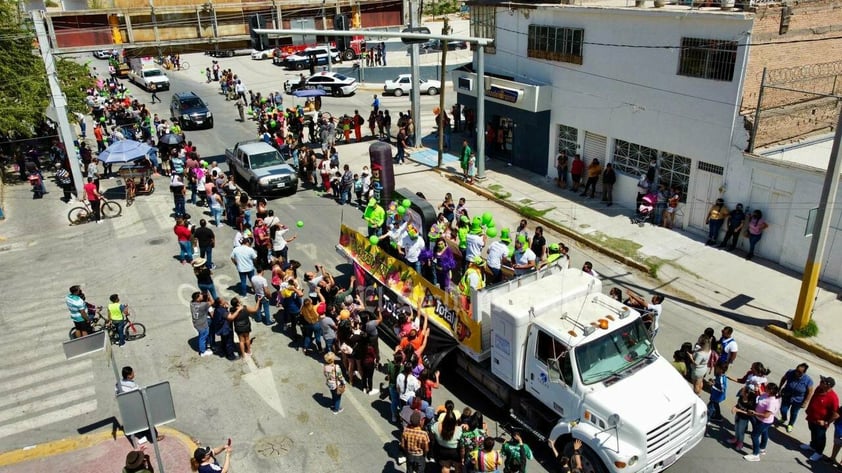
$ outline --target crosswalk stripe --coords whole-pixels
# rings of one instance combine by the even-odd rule
[[[95,388],[89,384],[88,386],[77,388],[71,391],[62,392],[46,399],[38,400],[24,404],[19,404],[13,409],[7,409],[0,412],[0,423],[4,423],[17,418],[34,415],[34,414],[51,410],[57,407],[87,399],[92,399],[95,395]]]
[[[13,423],[0,426],[0,438],[6,437],[20,432],[34,429],[91,412],[97,410],[97,403],[94,399],[86,402],[73,404],[61,409],[56,409],[38,416],[23,420]]]
[[[89,372],[73,376],[68,376],[62,371],[51,375],[61,374],[62,378],[53,378],[56,380],[49,382],[45,382],[24,390],[2,395],[4,396],[0,397],[0,409],[4,409],[41,396],[71,388],[89,385],[93,380],[93,374]]]
[[[44,356],[39,356],[38,358],[30,360],[18,360],[16,365],[9,367],[0,368],[0,385],[7,378],[23,375],[29,372],[43,369],[52,365],[62,364],[66,363],[65,358],[62,354],[56,354]]]
[[[25,376],[10,380],[5,381],[0,388],[0,395],[4,395],[13,391],[32,385],[37,385],[43,381],[47,381],[55,378],[56,373],[51,371],[37,371]],[[60,370],[62,377],[91,369],[91,360],[85,360],[81,363],[74,363]]]
[[[70,327],[55,325],[45,326],[45,323],[42,319],[39,324],[27,327],[17,326],[14,331],[14,339],[30,340],[40,334],[47,334],[51,335],[55,332],[64,332],[65,334],[69,333]],[[2,342],[1,338],[0,342]]]
[[[143,220],[140,213],[136,207],[126,208],[125,207],[120,218],[110,219],[114,233],[115,239],[122,239],[131,237],[144,231],[144,227]]]
[[[165,197],[155,195],[145,202],[143,207],[146,212],[150,213],[157,225],[157,229],[162,230],[167,229],[171,230],[174,225],[174,221],[170,216],[172,212],[173,203],[171,198],[163,198]]]

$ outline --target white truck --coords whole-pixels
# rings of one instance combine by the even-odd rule
[[[418,304],[438,334],[455,338],[449,347],[435,346],[429,356],[438,359],[440,366],[456,367],[454,371],[500,407],[507,408],[512,419],[541,440],[551,439],[559,452],[570,458],[574,438],[582,441],[583,470],[588,473],[625,472],[655,473],[664,470],[701,441],[707,424],[707,407],[672,366],[656,351],[640,313],[603,294],[601,281],[577,269],[562,269],[558,265],[471,293],[471,310],[465,311],[454,299],[388,255],[357,231],[343,225],[337,250],[367,272],[380,285],[380,303],[388,316],[380,326],[389,338],[395,313],[402,304]]]
[[[162,68],[150,57],[134,57],[129,59],[129,63],[130,69],[128,73],[128,79],[148,91],[154,91],[169,90],[170,84],[168,77]]]

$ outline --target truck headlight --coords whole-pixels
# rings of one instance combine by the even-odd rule
[[[187,120],[191,119],[190,118],[188,114],[183,114],[182,117],[182,119]]]
[[[630,458],[628,462],[628,466],[634,466],[637,462],[639,458],[635,455]]]

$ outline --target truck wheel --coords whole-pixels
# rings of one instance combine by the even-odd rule
[[[352,61],[356,59],[356,53],[350,48],[343,51],[342,55],[342,59],[345,61]]]
[[[438,94],[438,89],[435,87],[430,87],[427,92],[429,96],[433,96]]]
[[[396,97],[400,97],[404,94],[403,93],[402,89],[398,88],[397,87],[394,91],[394,96]]]
[[[599,458],[597,454],[589,447],[583,444],[581,450],[582,473],[607,473],[606,467]],[[572,459],[574,454],[573,447],[573,440],[568,438],[562,449],[562,455]],[[562,438],[557,439],[557,451],[558,449],[558,442],[563,442]]]

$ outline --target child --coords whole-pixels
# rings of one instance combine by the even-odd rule
[[[357,206],[362,206],[363,188],[363,181],[358,174],[354,174],[353,179],[353,184],[357,202]]]
[[[710,400],[708,404],[708,417],[710,421],[720,422],[722,419],[720,408],[720,403],[726,398],[727,386],[727,377],[725,373],[727,372],[727,365],[722,365],[716,364],[714,371],[714,376],[710,390]]]
[[[476,175],[476,155],[471,153],[468,163],[468,168],[467,172],[468,178],[468,183],[472,184],[473,180]]]
[[[110,322],[114,327],[118,342],[118,347],[123,347],[125,344],[125,333],[124,329],[127,315],[128,315],[128,304],[121,304],[118,294],[113,294],[109,297],[110,302],[107,307]]]

